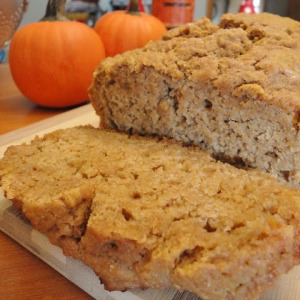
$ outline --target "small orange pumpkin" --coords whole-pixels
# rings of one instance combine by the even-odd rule
[[[93,72],[100,62],[105,56],[105,51],[102,41],[93,29],[82,23],[67,20],[63,15],[65,0],[49,0],[45,17],[39,22],[29,24],[19,29],[13,37],[10,48],[9,59],[10,67],[13,79],[20,90],[25,96],[34,102],[42,106],[49,107],[66,107],[76,105],[84,102],[88,100],[88,95],[87,90],[92,81]]]
[[[131,0],[127,10],[119,10],[105,14],[96,23],[94,29],[100,36],[103,42],[107,56],[113,56],[133,49],[142,47],[151,40],[158,40],[166,31],[165,25],[157,18],[149,14],[143,12],[139,9],[137,0]]]

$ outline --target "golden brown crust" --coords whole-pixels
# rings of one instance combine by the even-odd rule
[[[253,299],[272,285],[280,275],[286,272],[299,262],[300,192],[280,184],[271,176],[255,170],[245,171],[214,160],[210,155],[195,148],[182,146],[169,140],[161,141],[106,131],[89,127],[77,127],[58,131],[36,139],[31,144],[10,147],[0,161],[0,171],[1,185],[7,197],[15,201],[37,229],[48,235],[51,241],[63,248],[64,252],[82,260],[91,266],[110,290],[123,290],[136,287],[148,287],[161,288],[172,285],[180,289],[187,289],[206,299]]]
[[[90,97],[94,107],[101,118],[102,126],[128,132],[147,135],[167,136],[202,148],[223,159],[228,158],[230,162],[238,160],[247,166],[258,168],[275,174],[282,180],[293,186],[300,186],[300,149],[298,133],[299,129],[300,81],[300,23],[294,20],[270,14],[265,13],[256,15],[240,14],[227,14],[223,16],[219,25],[212,24],[205,18],[170,31],[157,42],[149,43],[146,47],[104,60],[95,73],[94,81],[90,89]]]
[[[276,105],[288,111],[298,111],[300,103],[298,95],[300,89],[299,74],[300,57],[299,53],[300,41],[300,23],[294,20],[266,13],[256,15],[242,14],[233,15],[227,14],[223,16],[219,25],[213,25],[205,18],[170,31],[158,42],[150,43],[144,48],[128,52],[123,55],[104,60],[96,74],[101,73],[103,69],[108,73],[126,65],[133,72],[138,72],[145,67],[152,67],[156,72],[165,73],[177,79],[192,75],[188,79],[197,82],[213,81],[213,85],[230,97],[234,91],[242,85],[255,83],[264,91],[265,97],[259,100]],[[200,71],[204,77],[192,74]],[[92,86],[91,93],[95,92]]]

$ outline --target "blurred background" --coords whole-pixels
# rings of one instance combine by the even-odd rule
[[[112,10],[126,7],[128,3],[128,0],[107,0],[93,1],[95,0],[81,1],[77,0],[73,1],[69,0],[66,6],[70,13],[74,13],[78,12],[82,13],[89,12],[93,14],[93,9],[98,7],[99,11],[98,14],[104,13]],[[260,8],[261,10],[285,16],[290,16],[296,19],[300,20],[300,0],[254,0],[253,2],[255,6]],[[213,3],[212,17],[216,23],[220,15],[227,11],[237,12],[242,0],[216,0],[212,1],[208,0],[195,0],[195,19],[206,15],[210,5]],[[28,0],[29,4],[27,12],[24,16],[20,26],[24,26],[25,24],[39,20],[44,15],[47,2],[47,0]],[[151,7],[151,0],[144,0],[144,4],[147,10]]]

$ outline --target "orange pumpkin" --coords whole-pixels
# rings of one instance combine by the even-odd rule
[[[92,80],[92,75],[94,70],[105,56],[105,52],[103,44],[101,40],[94,30],[82,23],[69,21],[62,17],[61,11],[64,6],[65,0],[50,0],[47,9],[46,17],[39,22],[28,24],[16,32],[11,42],[9,57],[10,68],[14,81],[22,93],[28,98],[39,105],[47,107],[66,107],[76,105],[84,102],[88,100],[88,95],[87,90]]]
[[[133,49],[142,47],[151,40],[155,41],[161,37],[166,31],[165,25],[157,18],[149,14],[139,11],[137,0],[131,0],[128,9],[124,11],[120,10],[108,13],[101,17],[96,23],[94,29],[100,36],[103,42],[107,56],[113,56]]]

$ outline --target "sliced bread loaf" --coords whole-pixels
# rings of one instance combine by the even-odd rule
[[[135,287],[148,288],[161,288],[169,286],[191,291],[203,299],[254,299],[274,284],[281,274],[286,272],[299,262],[300,236],[300,191],[282,185],[269,175],[255,170],[247,171],[216,161],[208,154],[192,147],[184,147],[168,140],[160,141],[101,130],[90,127],[78,127],[57,131],[34,140],[30,144],[10,147],[0,161],[0,182],[7,198],[11,199],[37,229],[46,234],[53,243],[63,248],[65,254],[78,258],[94,269],[109,290],[124,290]]]

